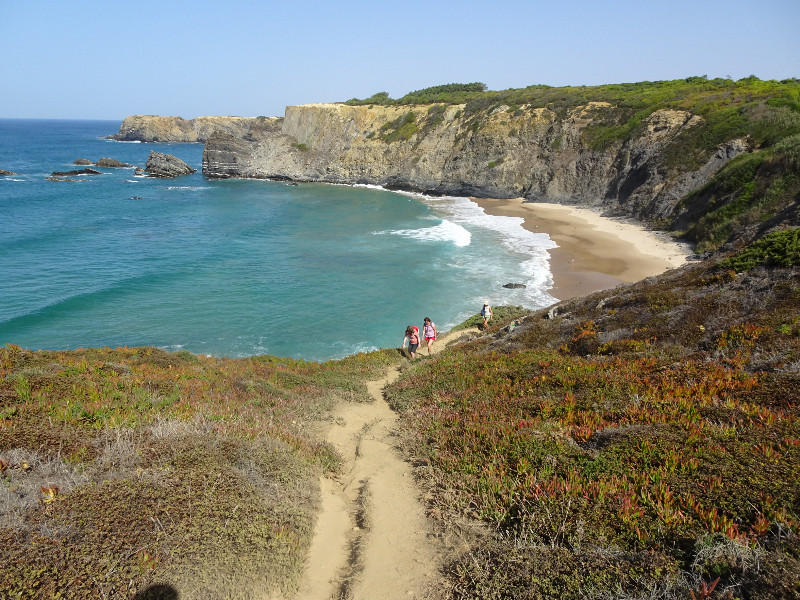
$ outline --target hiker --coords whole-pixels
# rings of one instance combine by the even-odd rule
[[[402,348],[405,349],[408,343],[409,355],[412,360],[416,358],[416,354],[420,340],[419,335],[419,331],[417,327],[412,325],[408,325],[406,330]]]
[[[437,334],[436,327],[429,317],[425,317],[424,321],[423,330],[423,336],[427,343],[428,355],[430,355],[433,342],[435,341]]]
[[[489,304],[488,300],[483,302],[483,306],[480,312],[483,319],[483,326],[482,324],[483,329],[486,329],[488,325],[488,321],[490,321],[492,317],[492,310]]]

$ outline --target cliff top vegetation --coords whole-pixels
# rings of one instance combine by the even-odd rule
[[[800,79],[793,78],[780,81],[760,79],[754,75],[738,80],[718,78],[709,79],[705,76],[695,76],[677,80],[612,84],[592,86],[570,86],[556,87],[540,84],[497,91],[488,90],[486,85],[480,82],[465,84],[445,84],[410,92],[398,99],[393,99],[385,92],[379,92],[365,99],[352,98],[344,103],[350,105],[386,105],[397,106],[441,103],[470,105],[469,112],[473,112],[482,107],[505,104],[512,107],[526,105],[536,108],[566,109],[585,105],[590,102],[607,102],[615,105],[641,109],[653,106],[678,108],[699,113],[703,107],[712,104],[723,106],[777,95],[783,100],[776,100],[777,105],[789,105],[796,109],[800,98]]]
[[[458,345],[436,361],[425,361],[388,389],[388,402],[403,413],[407,429],[406,443],[414,460],[424,463],[433,516],[457,523],[464,513],[489,525],[488,531],[451,570],[455,598],[792,598],[800,592],[800,488],[793,480],[800,467],[800,404],[796,389],[800,376],[800,298],[798,228],[781,231],[725,259],[689,265],[656,278],[577,299],[514,321],[470,342]]]
[[[629,137],[647,116],[660,109],[684,110],[702,117],[708,122],[674,148],[673,163],[691,157],[697,147],[712,148],[718,144],[739,137],[749,137],[754,147],[767,147],[800,133],[800,80],[794,79],[764,81],[754,76],[737,80],[696,76],[679,80],[583,86],[557,87],[534,85],[519,89],[488,91],[483,83],[440,85],[412,92],[396,100],[381,92],[363,100],[353,99],[346,101],[350,105],[383,105],[398,106],[439,103],[464,105],[463,113],[466,118],[501,108],[512,114],[524,108],[545,108],[563,116],[568,110],[587,105],[591,102],[605,102],[617,109],[608,115],[607,122],[594,123],[585,139],[594,149],[603,150],[615,141]]]

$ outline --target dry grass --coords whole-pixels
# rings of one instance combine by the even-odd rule
[[[235,360],[198,357],[185,353],[170,354],[153,348],[88,349],[69,352],[32,352],[12,346],[0,350],[0,559],[4,567],[0,583],[0,598],[127,598],[171,589],[182,598],[252,598],[270,594],[290,595],[299,582],[318,504],[319,472],[337,468],[338,459],[331,447],[316,438],[317,423],[335,403],[369,397],[364,383],[399,358],[388,352],[320,364],[270,357]]]

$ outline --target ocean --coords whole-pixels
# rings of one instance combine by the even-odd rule
[[[406,326],[430,317],[443,332],[479,311],[483,302],[539,309],[556,301],[547,291],[552,285],[547,249],[556,247],[546,234],[525,232],[519,218],[490,216],[468,198],[433,198],[370,187],[243,180],[207,180],[201,173],[203,144],[125,143],[103,139],[119,130],[119,121],[0,120],[0,168],[20,174],[0,178],[0,344],[14,344],[34,350],[152,345],[169,350],[233,357],[267,354],[317,361],[339,358],[362,351],[400,346]],[[73,164],[79,157],[95,162],[104,156],[143,167],[151,150],[173,154],[198,170],[196,174],[168,180],[135,176],[133,168],[97,168],[103,174],[77,177],[78,181],[47,181],[49,173],[84,168]],[[504,289],[506,283],[523,283],[526,288]]]

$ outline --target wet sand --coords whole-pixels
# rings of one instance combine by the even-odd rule
[[[529,231],[547,234],[559,246],[550,251],[550,264],[554,285],[549,292],[560,301],[643,279],[682,265],[691,251],[687,245],[674,242],[665,234],[651,231],[640,225],[602,216],[593,210],[549,203],[526,203],[521,198],[505,200],[472,198],[489,215],[520,217],[524,219],[523,227]]]

